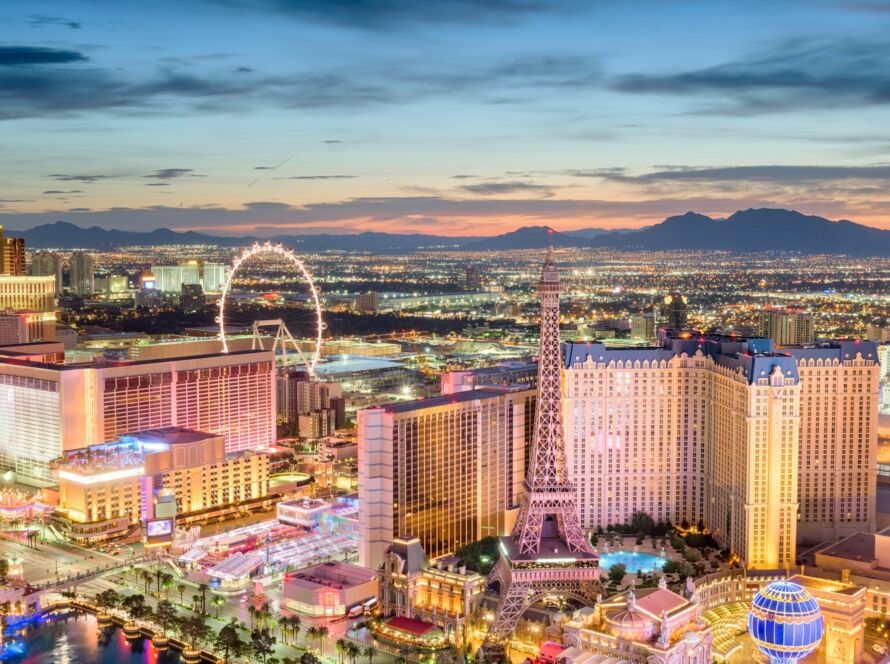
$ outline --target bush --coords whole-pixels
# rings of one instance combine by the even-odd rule
[[[635,545],[641,545],[644,543],[645,539],[645,535],[643,532],[639,532],[637,535],[635,543],[637,544]]]
[[[616,585],[621,583],[626,573],[626,568],[623,564],[617,563],[609,568],[608,572],[609,580]]]
[[[478,541],[469,544],[456,551],[456,556],[460,559],[460,564],[471,570],[484,574],[488,573],[500,557],[499,538],[494,536],[484,538]]]
[[[683,556],[688,562],[695,563],[701,561],[702,556],[700,552],[696,549],[688,547],[683,551]]]

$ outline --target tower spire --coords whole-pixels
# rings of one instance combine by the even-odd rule
[[[562,288],[553,255],[551,237],[538,286],[541,309],[540,345],[538,364],[537,397],[534,430],[524,496],[514,529],[510,537],[500,538],[503,553],[488,580],[500,584],[500,598],[497,615],[486,638],[486,647],[501,646],[510,638],[521,615],[535,597],[548,593],[562,594],[593,601],[599,576],[598,557],[582,532],[574,490],[565,456],[561,393],[562,360],[559,331],[560,314],[559,301]]]

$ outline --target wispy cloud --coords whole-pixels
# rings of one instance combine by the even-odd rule
[[[96,174],[61,174],[57,173],[46,176],[59,181],[72,182],[93,183],[101,180],[105,180],[114,177],[110,175]]]
[[[611,83],[611,88],[619,92],[712,97],[708,104],[700,108],[700,112],[753,114],[803,109],[844,108],[862,104],[881,105],[890,103],[890,42],[864,39],[795,39],[777,43],[771,48],[737,60],[703,68],[662,74],[632,73],[617,77]]]
[[[328,174],[324,175],[304,175],[280,177],[272,178],[276,180],[329,180],[350,179],[354,179],[356,175],[338,174]]]
[[[143,176],[145,178],[161,180],[168,180],[186,177],[206,177],[196,173],[193,169],[187,168],[165,168],[163,169],[159,169],[154,172]]]
[[[805,183],[854,180],[890,180],[890,165],[878,165],[854,166],[768,165],[715,167],[694,167],[680,166],[665,168],[637,175],[632,175],[622,168],[580,170],[568,171],[567,174],[577,177],[598,178],[623,182],[651,183],[661,181],[712,182],[760,182],[781,184],[786,183]]]
[[[59,26],[66,27],[70,29],[81,29],[83,24],[79,21],[73,20],[57,16],[42,14],[34,14],[26,18],[29,26],[36,28],[50,26]]]
[[[548,186],[525,182],[514,181],[510,182],[490,182],[462,185],[460,190],[479,195],[488,196],[493,196],[518,193],[522,193],[548,197],[553,195],[553,188]]]

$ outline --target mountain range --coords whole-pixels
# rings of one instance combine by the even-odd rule
[[[726,218],[714,218],[692,212],[670,217],[659,223],[636,230],[587,228],[574,231],[558,232],[546,226],[527,226],[500,235],[488,237],[469,236],[449,237],[426,234],[404,234],[369,232],[353,234],[283,235],[267,239],[306,251],[333,250],[367,251],[383,254],[427,250],[493,251],[542,248],[550,237],[556,247],[600,247],[627,250],[721,250],[744,253],[771,251],[788,251],[806,254],[844,254],[860,256],[890,256],[890,230],[883,230],[846,220],[836,221],[782,209],[749,209],[737,212]],[[259,238],[215,236],[192,231],[179,232],[164,228],[146,232],[109,230],[98,227],[82,228],[64,220],[11,234],[24,238],[31,248],[96,249],[125,246],[192,245],[206,244],[236,247],[250,243]]]

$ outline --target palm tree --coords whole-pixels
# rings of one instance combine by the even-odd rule
[[[162,574],[162,581],[161,586],[165,591],[165,598],[169,600],[169,595],[170,591],[174,586],[174,579],[173,575],[169,573]]]
[[[306,634],[307,641],[314,642],[320,639],[320,629],[313,625],[308,628]]]
[[[301,630],[301,621],[300,616],[294,615],[290,617],[290,625],[293,636],[294,643],[296,644],[299,634]]]
[[[139,573],[145,585],[145,591],[148,592],[153,578],[152,574],[149,570],[142,568]]]
[[[362,655],[368,660],[368,664],[373,664],[373,660],[375,653],[374,647],[369,645],[364,648]]]
[[[248,609],[248,614],[250,618],[251,630],[256,626],[257,616],[258,612],[255,606],[249,604]]]
[[[351,664],[356,664],[356,660],[358,656],[362,653],[362,649],[357,645],[351,641],[347,642],[346,649],[345,653]]]
[[[340,638],[335,643],[335,648],[338,655],[339,664],[343,664],[345,655],[347,648],[347,640]]]
[[[216,610],[216,618],[219,619],[220,612],[220,608],[225,605],[225,600],[222,596],[218,595],[214,595],[211,599],[211,604]]]
[[[180,595],[180,604],[184,604],[184,593],[187,589],[187,585],[183,583],[179,583],[176,585],[176,589]]]
[[[206,593],[209,589],[209,587],[206,583],[202,583],[198,586],[201,596],[201,613],[206,615]]]
[[[319,650],[323,656],[324,647],[323,647],[325,639],[329,636],[329,629],[325,626],[318,626],[318,637],[320,644]]]
[[[197,608],[201,605],[200,604],[201,599],[199,595],[193,593],[192,598],[192,610],[197,612],[199,609]]]

